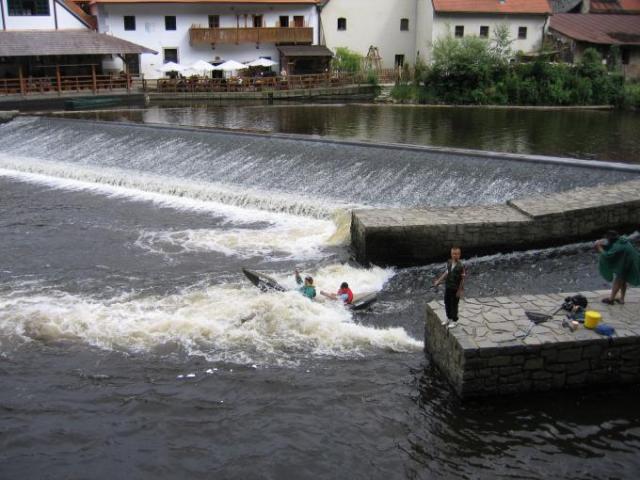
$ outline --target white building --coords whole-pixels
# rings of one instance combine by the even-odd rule
[[[53,77],[63,75],[80,75],[103,74],[103,64],[114,58],[138,59],[139,54],[152,51],[112,36],[102,35],[95,31],[96,19],[86,13],[71,0],[0,0],[0,77],[5,78]]]
[[[187,65],[199,60],[215,63],[231,60],[246,62],[262,57],[280,63],[282,54],[277,47],[287,45],[309,46],[319,44],[318,26],[319,20],[315,0],[254,0],[250,3],[238,3],[221,0],[152,0],[93,0],[92,13],[98,18],[98,31],[115,36],[157,51],[157,55],[143,55],[138,70],[147,78],[158,78],[162,76],[157,70],[164,63],[171,61]],[[304,70],[302,59],[297,68]],[[287,69],[290,64],[276,67]]]
[[[382,58],[382,66],[388,68],[408,63],[414,64],[417,56],[426,61],[430,60],[432,47],[435,40],[448,35],[460,37],[472,35],[491,38],[497,25],[504,24],[508,26],[513,41],[512,46],[513,51],[534,52],[540,48],[549,15],[551,11],[547,0],[396,0],[378,1],[356,0],[327,0],[321,8],[322,40],[332,50],[338,47],[347,47],[363,55],[367,54],[370,46],[376,46]]]
[[[90,29],[95,28],[95,20],[70,0],[0,0],[0,30],[7,31],[49,30]]]
[[[337,47],[346,47],[363,55],[367,54],[370,46],[377,47],[384,67],[389,68],[405,62],[413,63],[416,56],[416,35],[418,20],[418,3],[423,0],[327,0],[321,9],[321,14],[323,43],[334,52]]]

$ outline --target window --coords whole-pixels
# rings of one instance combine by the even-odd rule
[[[455,34],[454,32],[455,37],[460,38],[464,36],[464,26],[457,25],[456,27],[455,25]]]
[[[630,49],[625,47],[624,46],[621,50],[621,61],[623,65],[629,65],[630,61]]]
[[[526,39],[527,37],[527,27],[519,27],[518,30],[518,39]]]
[[[300,28],[304,27],[304,16],[295,16],[293,17],[294,25],[295,27]]]
[[[347,29],[347,22],[346,18],[338,18],[337,21],[337,30],[340,31],[346,31]]]
[[[220,20],[219,15],[210,15],[209,14],[208,19],[209,28],[219,28],[220,26]]]
[[[289,27],[289,16],[280,16],[279,19],[279,23],[280,27]]]
[[[263,16],[261,15],[254,15],[253,18],[253,27],[256,28],[261,28],[263,25]]]
[[[479,36],[482,38],[488,38],[489,36],[489,27],[487,26],[480,26],[480,31]]]
[[[124,16],[124,30],[127,31],[135,31],[136,29],[136,23],[135,16]]]
[[[396,68],[399,68],[403,67],[404,63],[404,54],[396,54],[394,63]]]
[[[170,30],[176,30],[176,16],[165,16],[165,30],[169,31]]]
[[[49,4],[49,0],[7,0],[8,8],[8,16],[50,16]]]
[[[126,67],[127,72],[131,75],[140,75],[140,61],[139,63],[140,55],[138,54],[124,54],[124,60]]]
[[[174,63],[178,63],[178,52],[177,48],[166,48],[163,50],[164,58],[163,63],[174,62]]]
[[[405,18],[402,18],[400,21],[400,30],[403,31],[408,31],[409,29],[409,19]]]

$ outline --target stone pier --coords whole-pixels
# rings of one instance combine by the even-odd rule
[[[524,311],[532,311],[551,314],[556,311],[566,297],[577,293],[462,299],[460,305],[460,318],[456,327],[449,329],[440,322],[445,317],[443,301],[432,301],[427,305],[425,332],[425,350],[461,397],[466,397],[580,387],[588,385],[620,384],[640,381],[640,289],[629,289],[625,305],[606,306],[600,300],[608,295],[609,291],[580,292],[589,299],[588,309],[601,312],[602,322],[615,327],[615,334],[610,337],[602,336],[582,325],[575,332],[563,327],[561,323],[567,312],[561,311],[549,320],[534,326],[528,335],[524,336],[531,324]]]
[[[610,228],[624,231],[637,229],[640,222],[640,179],[598,187],[573,189],[569,191],[513,200],[503,204],[486,206],[450,207],[413,209],[363,209],[353,211],[351,230],[352,244],[358,261],[367,264],[407,266],[424,264],[448,258],[451,245],[461,245],[465,256],[478,255],[545,247],[594,238]]]

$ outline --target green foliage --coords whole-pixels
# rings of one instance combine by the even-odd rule
[[[332,67],[334,71],[354,73],[360,72],[361,70],[364,57],[358,53],[351,50],[345,47],[337,47],[332,62]]]
[[[416,82],[413,86],[418,86],[413,95],[413,101],[434,103],[465,104],[559,105],[586,105],[601,104],[632,105],[637,104],[637,88],[626,89],[621,75],[608,73],[599,53],[593,49],[586,49],[577,65],[549,63],[541,56],[534,63],[508,62],[511,52],[508,32],[496,28],[492,42],[475,37],[454,38],[448,37],[434,42],[432,66],[418,69],[422,78],[422,83]],[[397,92],[397,99],[405,101],[411,90],[405,89]]]
[[[414,70],[414,85],[419,86],[423,83],[428,72],[428,68],[426,64],[419,54],[416,59]]]
[[[491,44],[491,50],[498,59],[507,60],[512,56],[511,46],[515,40],[510,37],[509,26],[506,24],[500,24],[494,27]]]
[[[366,83],[373,86],[378,86],[379,83],[378,74],[375,70],[368,70],[366,73]]]
[[[619,106],[626,108],[631,108],[640,109],[640,83],[632,83],[630,82],[625,85],[623,93],[619,99]]]
[[[411,101],[416,95],[415,89],[413,86],[406,84],[395,84],[391,91],[391,97],[398,102],[402,103],[406,103]]]

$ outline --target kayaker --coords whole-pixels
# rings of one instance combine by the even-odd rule
[[[298,289],[306,298],[312,299],[316,297],[316,290],[313,284],[313,278],[310,276],[305,276],[304,282],[299,272],[296,268],[295,273],[295,278],[298,285],[303,285]]]
[[[640,285],[640,254],[634,246],[626,237],[620,235],[615,231],[611,230],[606,233],[605,238],[596,242],[596,249],[600,252],[599,263],[599,270],[604,279],[608,281],[612,281],[612,289],[610,295],[602,300],[603,303],[610,305],[615,303],[624,304],[627,284],[630,284],[635,286]],[[616,298],[619,292],[620,298]]]
[[[331,299],[336,300],[341,300],[345,304],[350,305],[353,301],[354,295],[349,286],[347,282],[342,282],[339,289],[336,294],[322,291],[320,293],[324,296]]]

